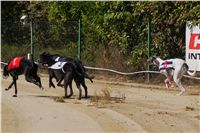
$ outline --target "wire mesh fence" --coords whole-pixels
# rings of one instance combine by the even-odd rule
[[[91,23],[87,23],[83,21],[81,29],[81,42],[82,46],[81,51],[81,59],[85,65],[99,67],[111,68],[116,70],[129,72],[133,71],[142,70],[146,70],[147,62],[146,63],[147,53],[147,21],[139,24],[141,28],[138,31],[134,28],[136,24],[133,22],[129,23],[130,33],[128,31],[124,36],[123,32],[122,27],[116,32],[108,28],[105,32],[97,33],[99,32],[93,30],[95,26],[91,27]],[[78,21],[71,21],[59,22],[55,20],[50,21],[43,18],[34,18],[33,31],[34,57],[38,58],[40,53],[44,52],[49,52],[52,54],[58,54],[66,56],[77,57],[77,49],[78,33],[79,29],[78,25]],[[172,24],[166,25],[164,29],[157,28],[160,26],[152,22],[151,25],[152,29],[151,33],[152,39],[150,52],[154,55],[159,56],[164,59],[167,58],[185,58],[185,46],[184,42],[185,38],[185,24],[178,24],[174,25]],[[24,25],[18,21],[2,21],[2,61],[6,61],[13,57],[17,56],[24,55],[31,52],[31,35],[30,24]],[[111,25],[117,25],[114,23],[110,22]],[[99,37],[102,33],[104,37]]]
[[[59,25],[58,23],[54,22],[49,23],[47,20],[34,20],[33,25],[33,35],[34,57],[38,58],[39,54],[44,51],[53,53],[58,53],[62,55],[75,57],[77,56],[77,52],[78,30],[78,21],[69,21],[64,25]],[[2,60],[6,61],[16,56],[26,55],[26,54],[31,52],[31,31],[30,24],[23,25],[22,23],[4,22],[2,22],[2,37],[1,35]]]

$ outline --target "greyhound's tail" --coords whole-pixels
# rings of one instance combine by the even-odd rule
[[[66,65],[63,66],[62,70],[65,74],[67,69],[71,68],[76,74],[82,77],[84,77],[85,76],[78,72],[74,64],[70,62],[67,62]],[[67,65],[67,66],[66,65]]]
[[[85,72],[84,74],[87,79],[89,79],[93,84],[93,80],[91,80],[95,78],[95,76],[90,76]]]
[[[187,70],[187,74],[194,77],[196,74],[196,70],[192,72],[188,71]]]
[[[82,77],[84,77],[84,75],[79,72],[78,71],[76,68],[76,67],[73,63],[69,63],[73,66],[73,71],[74,69],[75,73]]]
[[[193,77],[196,75],[196,70],[192,72],[189,71],[189,66],[185,63],[184,62],[184,66],[187,70],[187,74]]]
[[[93,83],[93,80],[92,79],[96,78],[93,76],[89,76],[88,73],[86,73],[84,66],[83,66],[81,61],[79,60],[78,59],[79,63],[77,63],[78,66],[80,71],[81,71],[84,77],[88,79]]]

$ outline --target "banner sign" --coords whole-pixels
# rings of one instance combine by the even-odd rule
[[[200,24],[198,25],[192,25],[192,23],[191,22],[187,22],[186,27],[186,61],[189,67],[189,70],[193,70],[193,71],[195,70],[200,71]]]

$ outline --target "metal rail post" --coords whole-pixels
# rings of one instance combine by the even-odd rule
[[[151,20],[149,15],[148,24],[148,59],[151,55]],[[147,80],[149,83],[150,77],[150,73],[148,73],[147,76]],[[150,65],[148,64],[147,70],[150,71]]]
[[[33,60],[34,58],[34,48],[33,35],[33,18],[32,17],[34,16],[30,16],[31,18],[30,17],[30,22],[31,36],[31,54]]]
[[[78,22],[78,59],[81,59],[81,19],[79,19]]]

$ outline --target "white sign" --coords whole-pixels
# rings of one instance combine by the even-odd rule
[[[186,61],[189,67],[189,70],[193,70],[193,71],[195,70],[200,71],[200,23],[198,26],[194,25],[192,25],[189,21],[186,25]]]

